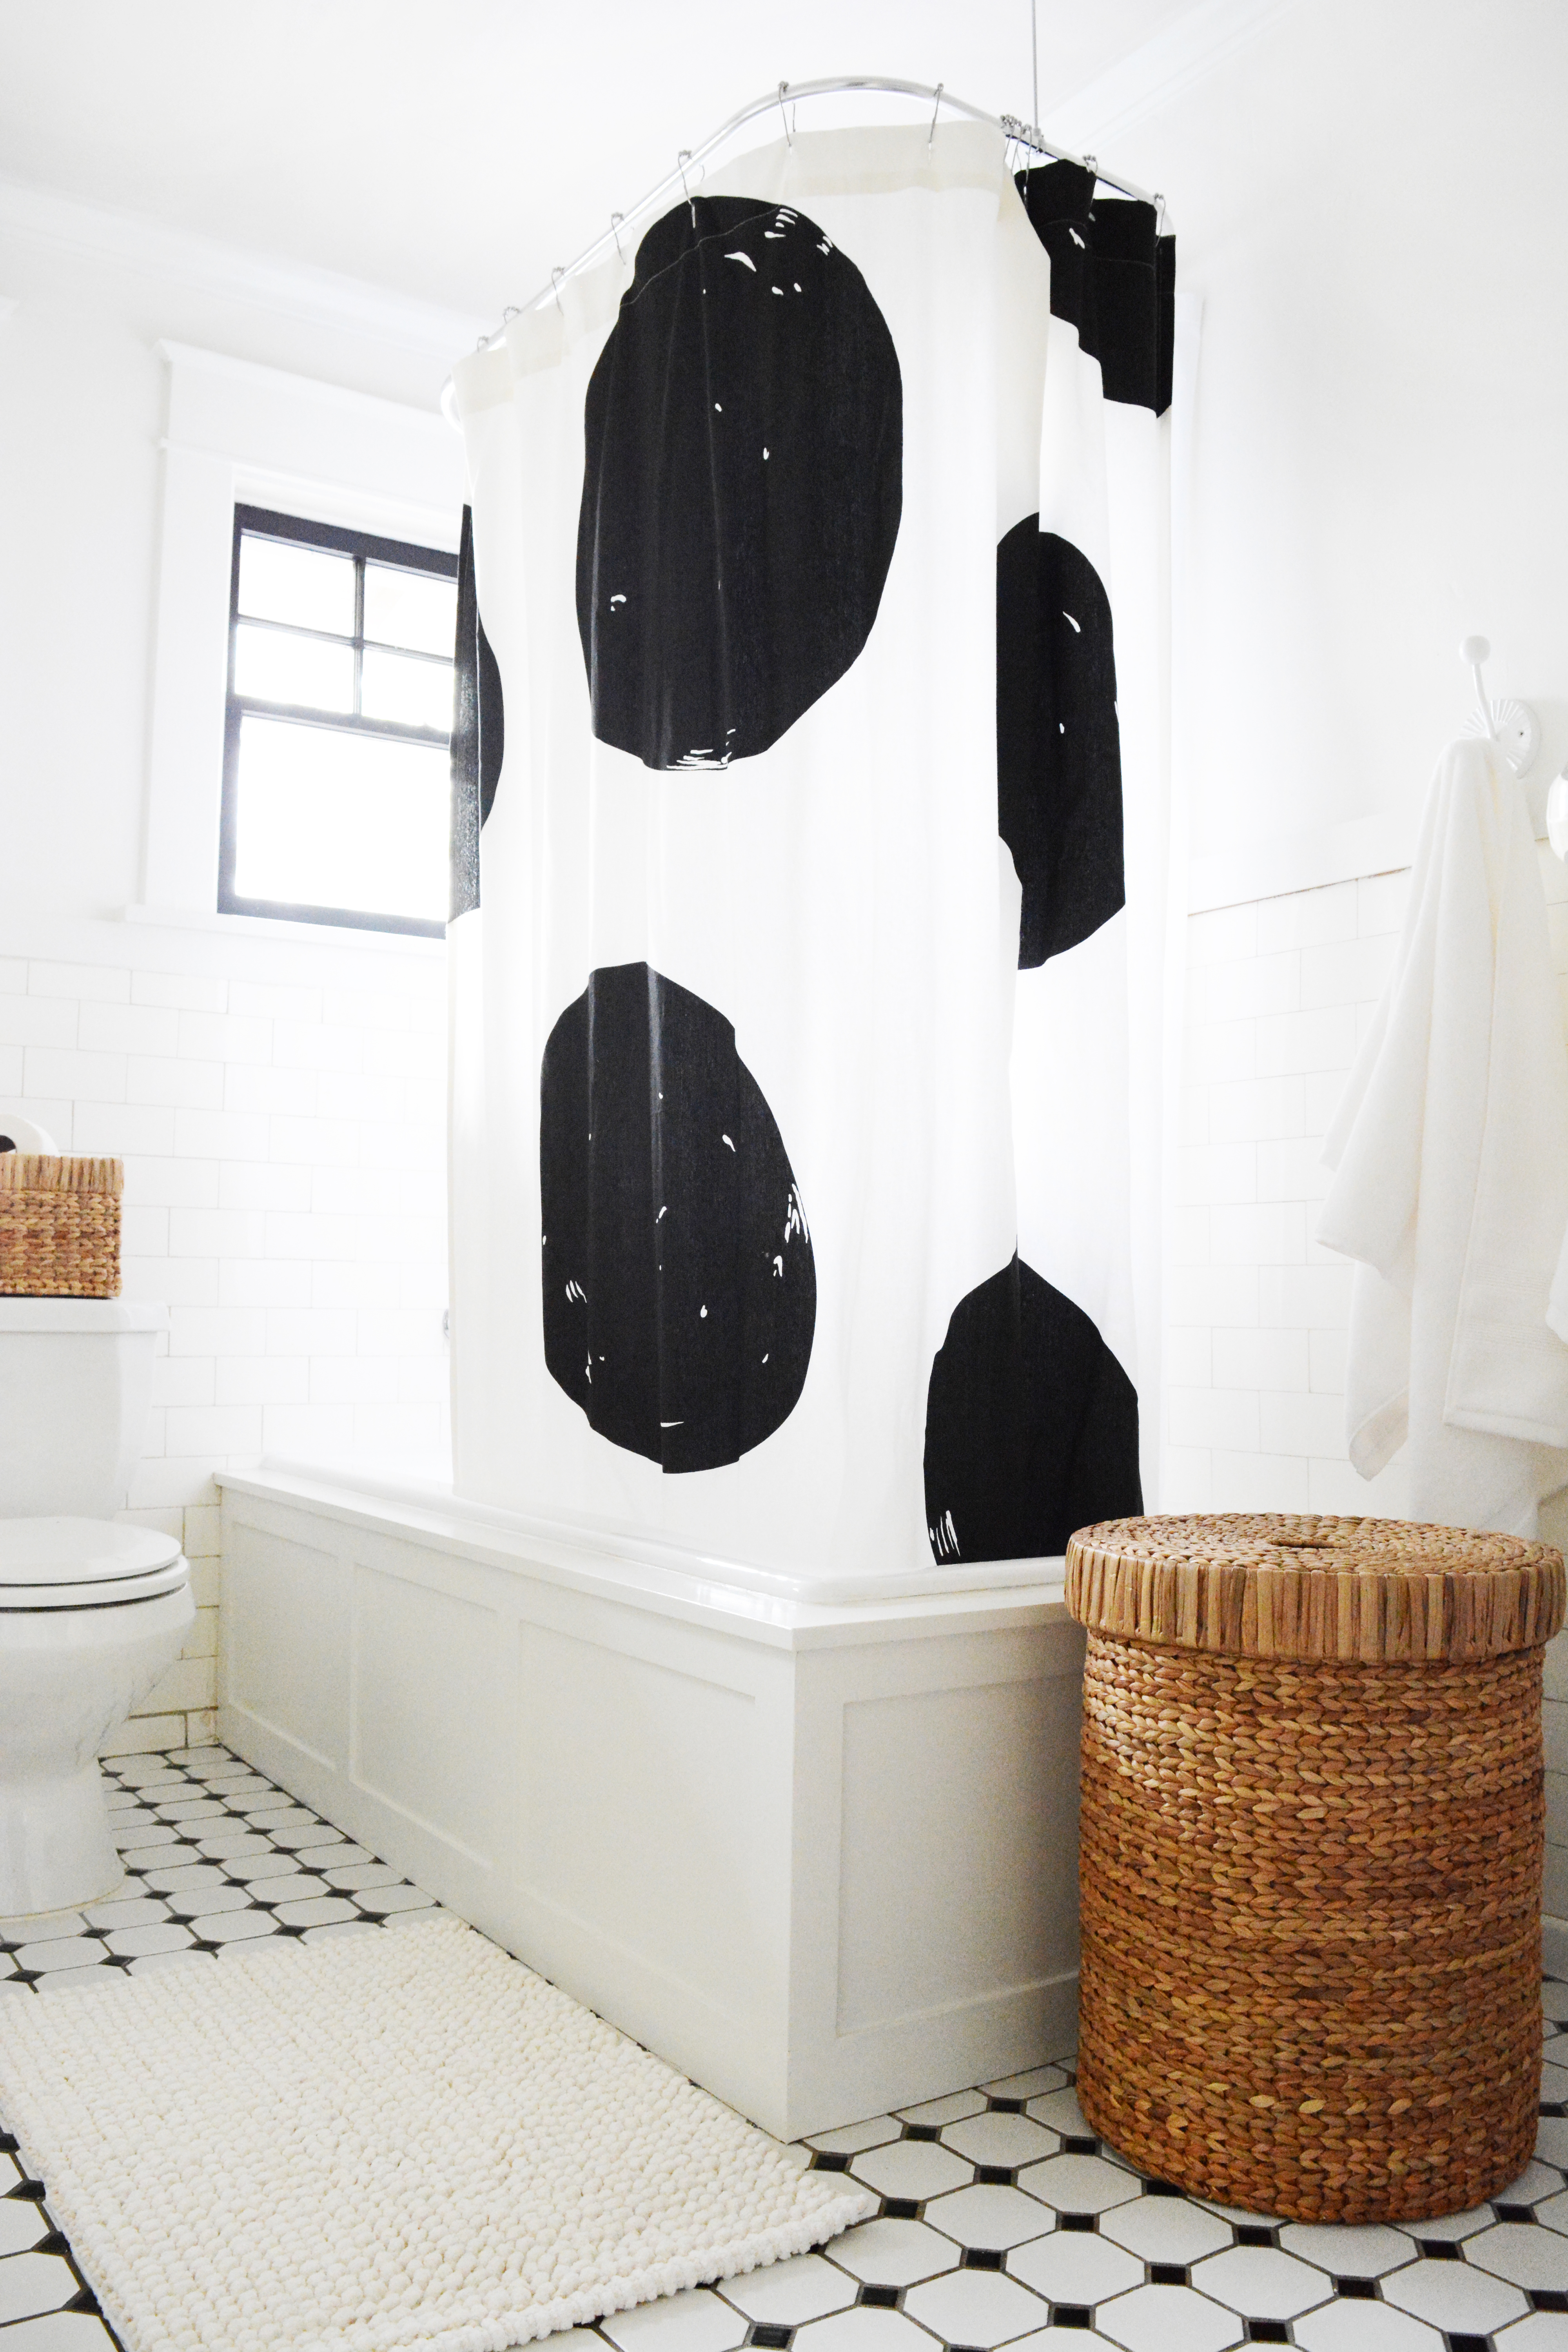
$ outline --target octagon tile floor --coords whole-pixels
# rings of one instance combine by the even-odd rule
[[[979,2352],[1222,2352],[1244,2343],[1293,2344],[1309,2352],[1568,2352],[1568,1981],[1542,1984],[1547,2037],[1536,2161],[1489,2207],[1417,2227],[1288,2225],[1194,2201],[1141,2176],[1096,2139],[1077,2107],[1070,2054],[1056,2064],[816,2137],[806,2144],[817,2167],[848,2172],[878,2193],[882,2210],[823,2250],[710,2288],[693,2289],[555,2339],[574,2352],[931,2352],[934,2344]],[[213,1965],[260,1937],[370,1934],[432,1913],[432,1899],[237,1759],[211,1748],[120,1759],[104,1769],[129,1878],[111,1902],[44,1921],[0,1922],[0,1998],[99,1981],[111,1972]],[[12,2139],[0,2131],[0,2352],[108,2352],[114,2340],[47,2210],[47,2184],[24,2179]]]

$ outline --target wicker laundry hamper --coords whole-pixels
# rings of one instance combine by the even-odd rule
[[[1131,1519],[1083,1528],[1068,1546],[1068,1606],[1089,1630],[1083,1736],[1079,2102],[1096,2131],[1143,2169],[1184,2189],[1258,2214],[1309,2221],[1419,2219],[1476,2208],[1524,2171],[1534,2149],[1542,2050],[1542,1646],[1563,1622],[1564,1561],[1549,1545],[1377,1519],[1234,1516]]]
[[[0,1296],[116,1297],[121,1291],[121,1198],[124,1171],[121,1160],[0,1152]]]

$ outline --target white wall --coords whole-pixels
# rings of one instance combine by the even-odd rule
[[[1491,691],[1531,699],[1544,723],[1543,749],[1527,785],[1539,825],[1546,784],[1568,754],[1568,239],[1563,230],[1562,96],[1568,88],[1568,13],[1554,0],[1293,0],[1203,82],[1121,129],[1100,120],[1091,143],[1170,197],[1177,227],[1180,282],[1204,299],[1189,546],[1181,591],[1180,766],[1192,851],[1186,1017],[1168,1272],[1163,1507],[1404,1512],[1404,1462],[1363,1483],[1347,1461],[1342,1393],[1351,1269],[1314,1241],[1323,1135],[1393,959],[1422,799],[1442,745],[1467,729],[1471,696],[1457,646],[1472,630],[1492,639]],[[1548,1654],[1546,1909],[1568,1919],[1568,1634]],[[1568,871],[1542,850],[1556,970],[1568,976]]]
[[[1408,1492],[1402,1455],[1369,1482],[1351,1466],[1345,1440],[1343,1383],[1352,1265],[1313,1239],[1318,1205],[1328,1186],[1321,1145],[1356,1049],[1383,990],[1403,922],[1409,875],[1402,870],[1195,915],[1188,922],[1187,1028],[1166,1334],[1165,1445],[1161,1507],[1169,1510],[1268,1510],[1405,1516]],[[1547,1911],[1568,1920],[1568,1632],[1547,1653]],[[1568,871],[1542,844],[1540,851],[1555,971],[1568,1025]],[[1550,1540],[1568,1541],[1568,1498],[1557,1496],[1542,1514]]]
[[[332,327],[308,304],[220,296],[180,272],[181,252],[153,233],[115,254],[91,241],[119,226],[52,202],[39,208],[0,204],[0,294],[17,305],[0,329],[0,778],[6,851],[0,862],[0,906],[110,916],[141,895],[168,369],[156,346],[166,338],[429,408],[431,333],[448,356],[463,346],[458,321],[425,320],[413,305],[405,340]]]
[[[1563,233],[1563,100],[1568,86],[1568,10],[1552,0],[1293,0],[1199,83],[1131,123],[1089,123],[1096,150],[1168,195],[1177,230],[1180,282],[1204,296],[1184,677],[1185,761],[1197,905],[1221,905],[1406,863],[1421,797],[1442,744],[1461,730],[1472,696],[1456,648],[1470,630],[1493,640],[1492,689],[1531,698],[1548,724],[1536,794],[1568,753],[1568,478],[1563,420],[1568,376],[1568,236]]]
[[[458,325],[410,311],[373,334],[331,324],[316,288],[300,300],[221,296],[160,236],[132,234],[62,205],[0,205],[0,293],[16,305],[0,323],[0,1112],[24,1110],[48,1127],[62,1149],[124,1157],[124,1292],[168,1304],[172,1325],[130,1512],[182,1535],[195,1568],[198,1623],[185,1654],[113,1746],[170,1745],[211,1735],[216,1600],[215,1465],[272,1454],[394,1463],[406,1475],[441,1475],[448,1454],[445,1315],[445,943],[313,927],[126,919],[144,900],[157,598],[171,551],[163,526],[170,372],[161,341],[197,345],[390,400],[429,399],[432,351],[458,348]],[[428,404],[411,429],[430,442]]]

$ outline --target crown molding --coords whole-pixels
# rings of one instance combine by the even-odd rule
[[[423,299],[373,282],[242,247],[121,208],[90,203],[0,176],[0,233],[185,287],[191,290],[447,361],[491,330],[494,321]],[[1053,140],[1079,153],[1109,142],[1178,98],[1249,43],[1297,0],[1199,0],[1184,16],[1047,113],[1043,127]],[[0,325],[16,306],[0,297]]]
[[[473,345],[493,322],[356,278],[240,247],[123,209],[90,204],[16,181],[0,178],[0,233],[183,286],[200,294],[279,313],[309,323],[437,357],[445,362]]]
[[[1128,56],[1046,113],[1042,127],[1053,141],[1077,152],[1095,152],[1184,94],[1258,37],[1269,24],[1297,4],[1295,0],[1198,0],[1196,5]]]

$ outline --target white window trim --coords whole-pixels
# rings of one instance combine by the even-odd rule
[[[244,916],[218,916],[216,902],[234,509],[241,502],[456,552],[465,482],[461,444],[439,415],[175,342],[157,346],[171,369],[157,606],[142,904],[127,915],[266,935],[320,928]],[[441,942],[403,937],[398,945],[440,952]],[[395,936],[337,926],[354,941]]]

